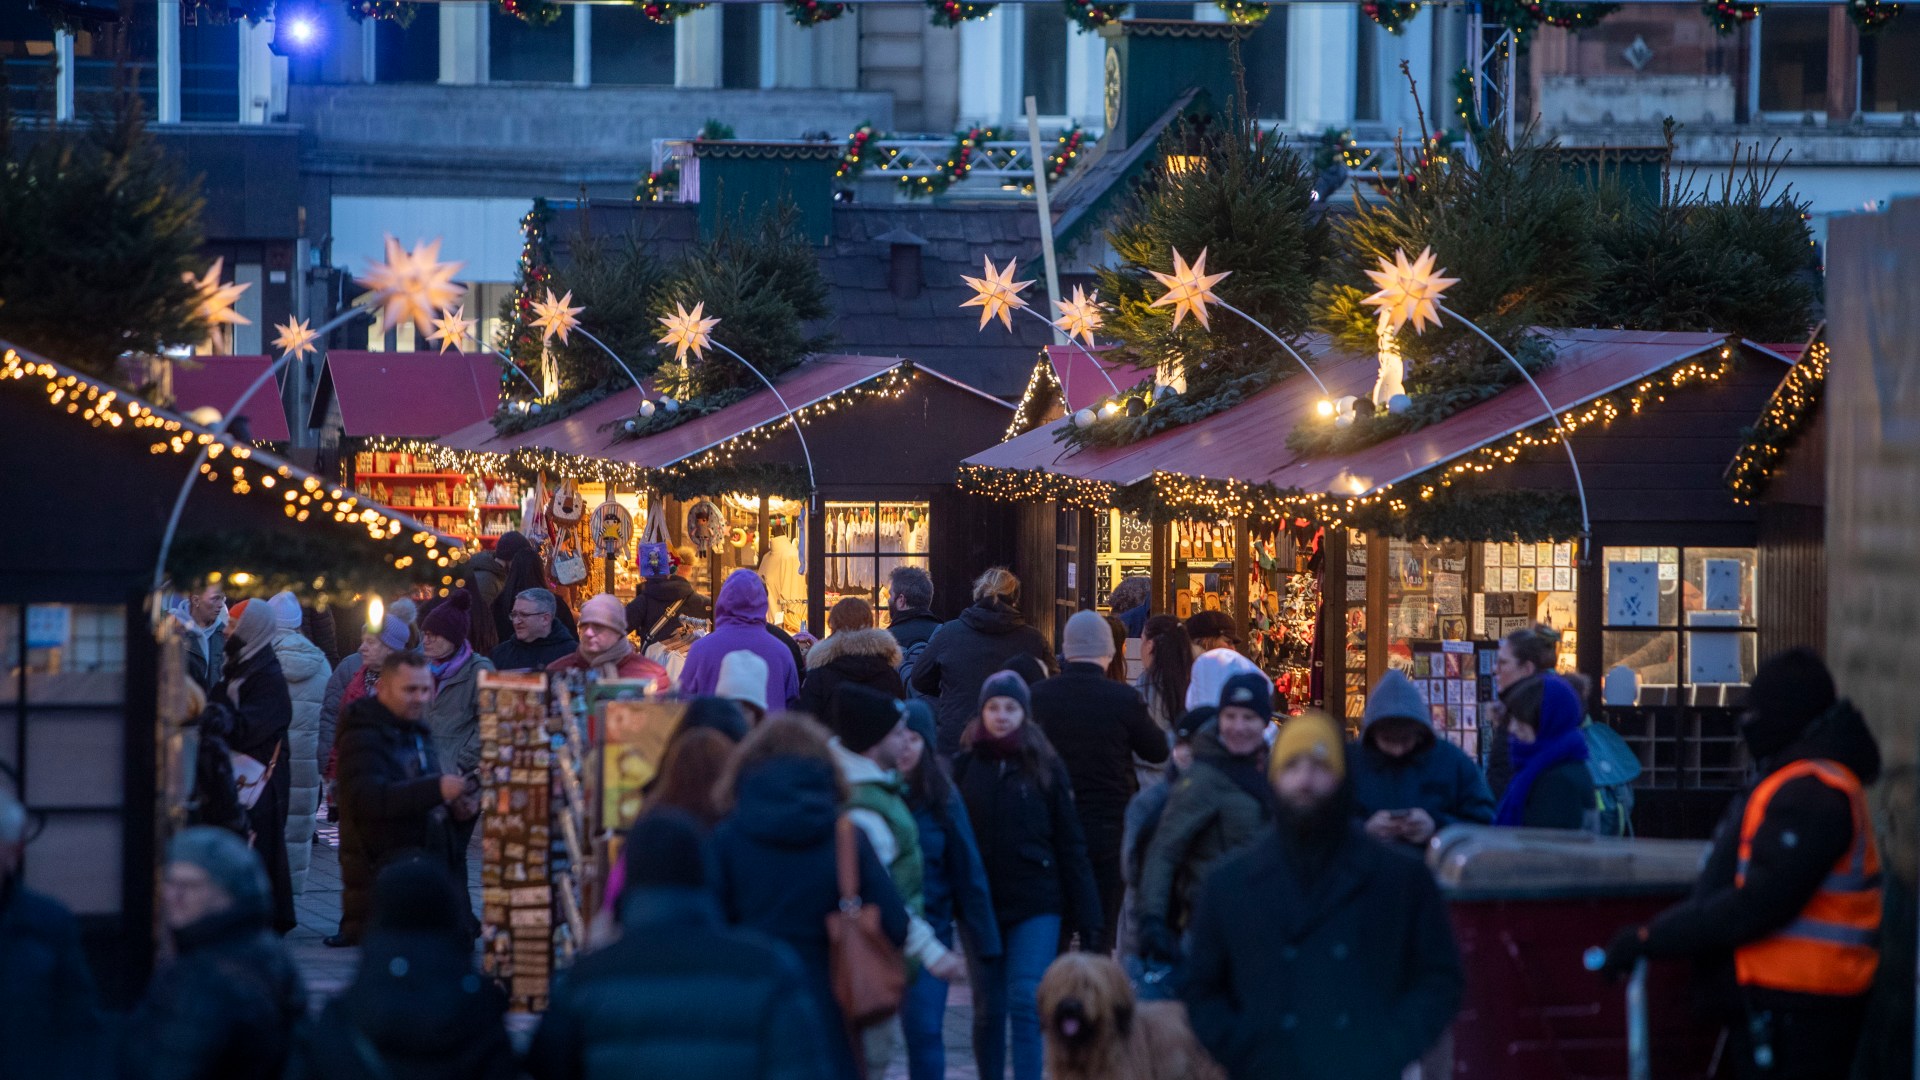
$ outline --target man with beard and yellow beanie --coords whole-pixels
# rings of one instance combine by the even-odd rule
[[[1460,1003],[1463,978],[1444,904],[1429,872],[1418,859],[1371,839],[1351,817],[1352,797],[1341,730],[1324,714],[1310,713],[1285,722],[1269,756],[1268,777],[1276,797],[1276,826],[1268,836],[1229,860],[1208,878],[1189,926],[1190,956],[1183,993],[1197,1037],[1235,1080],[1281,1076],[1303,1080],[1395,1080],[1447,1030]]]

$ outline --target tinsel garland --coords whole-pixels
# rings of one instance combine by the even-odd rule
[[[1130,3],[1101,3],[1090,0],[1062,0],[1067,18],[1083,31],[1094,31],[1123,17],[1131,5]]]
[[[1394,0],[1365,0],[1360,9],[1375,23],[1390,33],[1398,34],[1411,19],[1418,13],[1421,5],[1417,2],[1394,2]]]
[[[395,569],[377,545],[345,542],[337,535],[323,537],[274,531],[236,529],[180,534],[168,552],[167,571],[176,589],[189,590],[204,583],[213,572],[228,576],[241,570],[253,578],[245,590],[226,582],[229,596],[253,595],[267,596],[286,588],[301,595],[342,596],[368,592],[399,593],[423,582],[434,582],[451,572],[427,558],[416,558],[406,569]]]
[[[357,22],[369,20],[389,22],[403,29],[412,24],[418,12],[418,5],[407,0],[347,0],[347,10],[350,17]]]
[[[1824,393],[1824,382],[1830,355],[1825,341],[1816,341],[1789,373],[1770,398],[1758,423],[1744,432],[1744,441],[1727,473],[1725,481],[1737,504],[1748,505],[1765,493],[1773,472],[1797,443],[1818,412]]]
[[[499,0],[499,8],[502,14],[510,15],[532,26],[543,27],[549,26],[557,22],[563,14],[563,7],[552,0]]]
[[[671,410],[657,406],[650,416],[637,415],[602,426],[601,431],[617,429],[616,442],[641,439],[664,432],[698,418],[716,412],[748,397],[759,389],[755,387],[730,387],[684,401],[677,402],[677,407]]]
[[[1764,5],[1757,3],[1739,3],[1732,0],[1709,0],[1701,5],[1702,12],[1720,35],[1732,34],[1759,16],[1764,11]]]
[[[786,11],[797,26],[809,27],[832,21],[838,18],[846,12],[848,4],[838,2],[821,2],[821,0],[786,0]]]
[[[1851,0],[1847,5],[1847,13],[1862,35],[1873,35],[1901,14],[1905,5],[1884,0]]]
[[[923,0],[931,12],[930,20],[933,25],[941,27],[955,27],[967,21],[986,18],[995,6],[993,3],[972,3],[965,0]]]

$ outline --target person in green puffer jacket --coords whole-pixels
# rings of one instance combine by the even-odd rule
[[[1190,917],[1206,874],[1225,857],[1251,844],[1265,834],[1273,817],[1271,793],[1265,779],[1266,744],[1263,737],[1272,714],[1272,686],[1264,674],[1249,672],[1233,675],[1222,688],[1218,714],[1193,739],[1194,765],[1176,781],[1146,854],[1136,901],[1139,955],[1150,960],[1172,962],[1180,957],[1178,930]]]

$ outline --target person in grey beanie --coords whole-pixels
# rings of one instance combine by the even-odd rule
[[[227,830],[202,825],[182,831],[169,845],[161,889],[162,920],[173,944],[174,958],[157,972],[128,1022],[120,1054],[121,1076],[181,1080],[269,1080],[280,1077],[290,1049],[294,1028],[306,1013],[306,994],[298,972],[269,925],[274,897],[261,861],[245,842]]]
[[[1399,670],[1387,670],[1368,696],[1360,738],[1348,755],[1354,795],[1354,811],[1377,840],[1421,846],[1439,829],[1451,824],[1488,824],[1493,820],[1495,803],[1477,764],[1460,748],[1435,734],[1428,705],[1413,682]]]
[[[1166,733],[1152,721],[1142,696],[1131,685],[1108,678],[1106,669],[1117,651],[1109,625],[1098,612],[1083,609],[1068,620],[1063,635],[1061,673],[1031,686],[1033,718],[1066,766],[1102,907],[1104,934],[1092,945],[1105,953],[1112,948],[1125,889],[1121,858],[1126,807],[1139,788],[1134,758],[1156,766],[1167,761],[1171,745]]]

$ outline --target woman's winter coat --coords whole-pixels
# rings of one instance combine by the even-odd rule
[[[845,1027],[831,990],[826,918],[840,904],[836,879],[835,824],[840,814],[835,768],[831,762],[783,757],[769,762],[738,778],[735,810],[717,826],[711,838],[713,888],[727,923],[759,931],[792,947],[827,1032],[838,1033]],[[904,946],[909,924],[908,911],[865,836],[856,829],[862,900],[880,907],[884,931],[895,944]],[[825,1039],[836,1077],[852,1075],[852,1046],[843,1039]]]
[[[724,581],[715,605],[716,622],[713,631],[692,643],[680,675],[679,692],[686,697],[713,695],[718,681],[721,664],[728,653],[742,650],[752,652],[767,663],[766,705],[772,710],[780,710],[796,699],[800,687],[795,653],[771,630],[766,618],[769,607],[767,589],[757,574],[747,570],[737,570]]]
[[[1158,920],[1175,929],[1186,925],[1192,913],[1202,884],[1224,858],[1253,844],[1271,829],[1268,805],[1238,785],[1224,770],[1232,758],[1209,725],[1193,739],[1194,765],[1170,782],[1164,807],[1144,856],[1133,908],[1140,921]],[[1264,746],[1245,761],[1264,770]]]
[[[990,886],[995,914],[1004,928],[1043,915],[1062,915],[1064,933],[1079,932],[1083,940],[1099,940],[1104,917],[1066,769],[1056,757],[1046,758],[1047,781],[1044,785],[1025,771],[1017,760],[994,759],[972,748],[954,759],[953,774],[975,832]]]
[[[994,911],[985,867],[960,792],[951,790],[946,805],[939,813],[928,807],[913,805],[913,814],[918,831],[925,872],[922,892],[925,918],[936,930],[956,924],[964,930],[978,958],[997,958],[1002,951],[998,921]]]
[[[442,765],[463,776],[479,768],[481,743],[478,724],[477,699],[479,672],[495,670],[491,661],[475,652],[466,663],[440,681],[426,711],[425,720],[432,732],[437,754]]]
[[[964,610],[958,618],[941,625],[931,638],[912,669],[912,686],[920,695],[934,699],[940,754],[950,757],[959,752],[961,735],[979,707],[978,694],[987,677],[1005,668],[1009,659],[1022,654],[1034,657],[1048,670],[1053,670],[1053,652],[1046,635],[1028,623],[1023,613],[1001,596],[991,596]]]
[[[642,637],[644,646],[662,638],[652,638],[651,632],[657,623],[671,611],[677,616],[704,620],[712,618],[712,604],[704,594],[700,594],[689,579],[676,575],[646,578],[635,598],[626,605],[626,617],[629,630]],[[662,636],[671,637],[670,626]],[[680,605],[677,609],[673,606],[677,601]]]
[[[834,690],[844,684],[858,684],[903,701],[907,696],[905,686],[896,670],[901,660],[901,649],[894,637],[885,629],[874,628],[855,631],[841,631],[816,644],[806,657],[807,672],[799,694],[797,708],[827,723]]]
[[[174,933],[177,957],[155,974],[141,1003],[129,1019],[121,1052],[121,1076],[134,1080],[280,1080],[297,1026],[306,1016],[306,994],[297,969],[259,913],[233,909],[204,918]]]
[[[1501,726],[1491,733],[1486,774],[1489,789],[1496,802],[1503,797],[1514,772],[1505,735],[1506,725],[1515,719],[1537,727],[1539,712],[1547,671],[1537,671],[1511,684],[1497,693],[1506,717]]]
[[[293,702],[273,648],[262,648],[245,660],[230,661],[226,680],[211,697],[232,706],[233,730],[221,733],[231,750],[251,756],[263,765],[272,763],[271,772],[258,800],[247,814],[255,851],[261,856],[273,893],[272,926],[282,934],[297,926],[287,847],[287,824],[293,771],[288,736],[293,716]]]
[[[701,1080],[826,1080],[831,1076],[823,1042],[847,1040],[824,1023],[792,950],[763,934],[725,927],[711,892],[705,889],[649,886],[632,889],[620,902],[621,939],[579,959],[556,988],[530,1049],[526,1066],[535,1080],[620,1080],[643,1077],[686,1077]]]
[[[285,831],[291,884],[295,896],[304,891],[319,800],[321,763],[319,756],[320,715],[332,670],[323,651],[296,630],[282,629],[277,632],[271,646],[286,679],[292,704],[292,717],[288,732],[290,785],[289,811]]]
[[[1323,870],[1311,878],[1304,876],[1277,829],[1214,872],[1206,882],[1189,929],[1191,946],[1183,993],[1196,1036],[1234,1080],[1399,1080],[1406,1065],[1418,1059],[1451,1023],[1461,1000],[1463,977],[1444,903],[1429,871],[1418,859],[1368,839],[1355,824]]]
[[[513,1080],[520,1075],[504,1024],[507,1000],[494,982],[475,971],[471,949],[445,935],[419,931],[380,930],[367,935],[355,979],[298,1038],[286,1080]]]
[[[442,772],[430,730],[423,722],[401,721],[375,697],[365,697],[351,704],[343,717],[336,794],[341,816],[339,863],[343,889],[340,935],[356,942],[366,922],[375,875],[384,864],[402,853],[423,852],[452,865],[452,839],[439,781]]]

